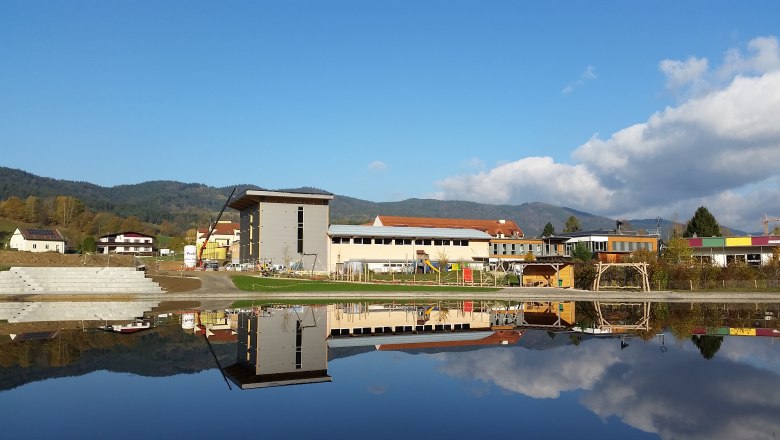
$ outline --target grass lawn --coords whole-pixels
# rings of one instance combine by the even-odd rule
[[[486,287],[437,286],[423,286],[396,284],[381,284],[325,281],[318,281],[301,279],[270,278],[246,276],[233,276],[233,283],[240,289],[246,291],[273,292],[354,292],[358,291],[373,292],[493,292],[501,289]]]

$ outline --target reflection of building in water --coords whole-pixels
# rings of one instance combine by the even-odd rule
[[[327,312],[325,306],[300,306],[285,308],[268,308],[251,312],[238,313],[238,335],[236,364],[225,368],[225,373],[239,386],[243,389],[324,382],[330,382],[331,378],[327,373]]]
[[[205,311],[196,310],[182,313],[181,323],[184,330],[191,330],[195,333],[199,333],[206,336],[209,341],[213,343],[217,343],[224,342],[228,343],[237,341],[237,331],[236,333],[238,315],[234,313],[227,313],[223,310]]]
[[[461,331],[481,329],[504,330],[516,327],[537,328],[557,327],[562,328],[570,327],[575,320],[575,307],[573,301],[563,302],[543,302],[507,303],[500,305],[469,301],[441,302],[429,305],[371,304],[361,303],[333,305],[328,306],[328,323],[330,336],[418,333]]]
[[[372,346],[380,350],[467,346],[471,345],[514,344],[521,338],[523,328],[568,328],[574,320],[574,302],[537,302],[502,305],[498,307],[484,303],[476,303],[469,301],[448,303],[438,303],[434,305],[364,304],[345,304],[328,306],[329,346],[333,348]]]

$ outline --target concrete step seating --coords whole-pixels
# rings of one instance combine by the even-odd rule
[[[73,293],[91,293],[95,294],[116,293],[121,294],[162,293],[161,287],[150,279],[146,277],[144,272],[138,271],[131,267],[13,267],[7,271],[0,272],[0,294],[15,293]]]
[[[129,302],[34,302],[12,303],[0,303],[0,319],[11,323],[28,322],[61,321],[107,321],[128,321],[140,316],[156,307],[160,303],[157,301],[133,301]]]

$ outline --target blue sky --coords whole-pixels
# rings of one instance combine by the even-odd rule
[[[154,180],[174,180],[220,186],[249,183],[272,189],[309,186],[377,202],[422,197],[514,204],[541,201],[614,217],[688,218],[704,203],[721,223],[747,230],[760,230],[762,215],[780,216],[778,177],[774,164],[780,154],[780,95],[780,53],[778,46],[780,6],[776,2],[670,1],[651,2],[561,1],[255,1],[251,2],[9,1],[0,3],[0,164],[43,176],[112,186]],[[127,158],[139,161],[126,167]]]

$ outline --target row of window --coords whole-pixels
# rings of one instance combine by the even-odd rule
[[[612,251],[624,251],[631,252],[642,249],[652,251],[652,244],[648,242],[635,242],[613,241],[612,244]]]
[[[120,247],[122,246],[113,248],[114,253],[115,252],[152,252],[152,248],[150,247]]]
[[[417,239],[385,238],[345,237],[332,237],[331,241],[334,244],[364,244],[368,245],[372,244],[385,245],[400,245],[439,246],[469,246],[469,240],[455,240],[433,239]]]
[[[538,254],[542,253],[542,244],[525,244],[493,243],[492,250],[493,255],[524,255],[530,252]]]

